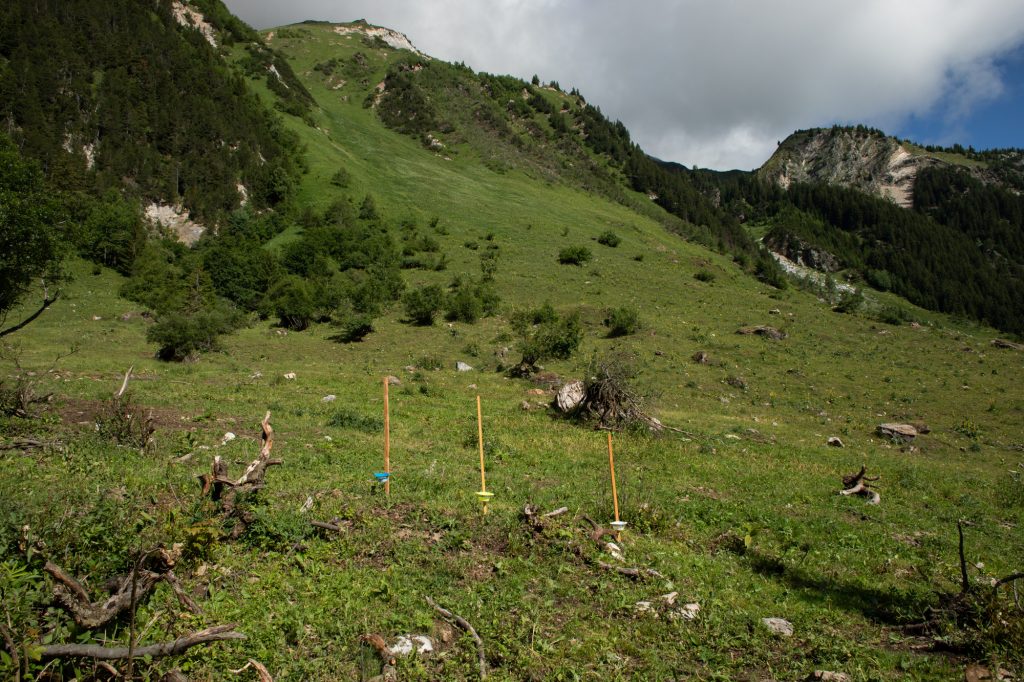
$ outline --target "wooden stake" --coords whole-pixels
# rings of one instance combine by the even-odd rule
[[[384,377],[383,381],[384,395],[384,470],[387,475],[384,482],[384,487],[386,496],[390,496],[390,427],[389,404],[389,386],[388,377]]]
[[[615,521],[619,522],[619,507],[618,503],[614,463],[614,458],[611,431],[607,433],[608,448],[612,490],[613,495],[614,513]],[[621,543],[621,531],[616,531],[616,540]]]
[[[478,439],[480,462],[481,486],[481,493],[486,493],[486,482],[484,452],[484,446],[482,428],[482,413],[480,396],[478,394],[476,398],[477,405],[478,427]],[[488,505],[486,495],[482,499],[482,510],[485,515],[488,513]]]

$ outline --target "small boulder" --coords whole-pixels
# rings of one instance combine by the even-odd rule
[[[851,680],[850,676],[845,673],[822,670],[816,670],[805,678],[805,682],[850,682]]]
[[[327,403],[332,402],[336,400],[336,396],[333,394],[328,394],[321,398],[321,402],[323,403]]]
[[[424,635],[402,635],[397,637],[394,644],[389,647],[390,654],[395,657],[406,657],[416,655],[429,655],[435,651],[436,647],[434,641],[431,637]]]
[[[843,448],[844,444],[842,440],[838,437],[833,436],[827,439],[827,445],[833,447]]]
[[[389,374],[386,378],[388,385],[393,386],[401,385],[401,380],[397,377]]]
[[[1024,350],[1024,345],[1008,341],[1008,340],[996,338],[991,341],[991,346],[998,348],[1010,350],[1015,350],[1019,351]]]
[[[695,620],[698,616],[701,608],[699,603],[694,602],[685,604],[675,611],[679,616],[685,620]]]
[[[236,434],[230,431],[225,433],[221,440],[221,444],[224,445],[231,441],[232,441],[236,438]]]
[[[743,327],[738,329],[736,333],[742,335],[758,335],[775,340],[781,340],[787,338],[787,334],[773,327],[765,325]]]
[[[289,372],[283,375],[285,379],[290,380],[295,380],[296,378],[296,373],[293,372]]]
[[[909,440],[917,437],[919,432],[915,427],[909,424],[884,423],[877,426],[876,432],[880,436],[891,439],[901,441]]]
[[[456,364],[456,370],[460,372],[465,372],[474,370],[472,366],[459,360]]]
[[[787,637],[792,636],[794,631],[792,623],[782,618],[762,618],[761,621],[770,632],[776,636]]]
[[[697,364],[706,365],[710,363],[710,357],[707,352],[703,351],[698,351],[692,356],[692,360]]]
[[[577,380],[565,384],[559,390],[556,399],[556,403],[559,410],[563,413],[569,413],[576,409],[582,402],[585,396],[584,386],[582,381]]]

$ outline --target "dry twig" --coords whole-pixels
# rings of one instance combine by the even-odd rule
[[[485,652],[482,640],[473,626],[463,618],[441,607],[428,596],[426,598],[427,603],[444,618],[455,623],[459,627],[469,634],[470,634],[476,643],[477,647],[479,670],[480,679],[485,679],[487,676],[487,672]]]

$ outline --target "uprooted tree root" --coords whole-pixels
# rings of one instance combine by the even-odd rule
[[[269,467],[283,464],[283,460],[270,458],[274,441],[270,418],[271,414],[268,410],[261,424],[261,448],[258,457],[251,462],[241,477],[236,480],[229,477],[227,464],[219,455],[214,458],[211,473],[199,476],[203,496],[210,495],[212,500],[220,503],[221,511],[226,519],[235,519],[235,524],[230,535],[231,539],[236,539],[242,535],[254,519],[251,513],[238,507],[237,502],[239,495],[258,491],[265,487],[265,474]]]
[[[866,466],[862,465],[858,473],[845,476],[842,477],[843,489],[838,492],[843,496],[858,495],[868,498],[868,503],[875,505],[879,504],[881,499],[879,494],[875,490],[871,489],[871,483],[880,480],[881,476],[866,476]]]
[[[1024,612],[1017,589],[1017,581],[1024,580],[1024,571],[1019,571],[983,584],[970,579],[964,545],[964,521],[957,520],[960,579],[960,592],[943,594],[937,606],[928,609],[923,622],[904,626],[903,631],[909,634],[926,635],[932,637],[935,644],[945,648],[980,656],[989,654],[993,648],[1019,652],[1024,651]]]

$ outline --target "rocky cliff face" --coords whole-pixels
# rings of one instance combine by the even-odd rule
[[[793,182],[821,182],[852,187],[890,199],[900,206],[907,207],[912,205],[914,180],[922,167],[942,162],[929,156],[914,154],[895,139],[872,130],[861,128],[834,128],[800,131],[787,138],[758,172],[760,176],[786,188]]]

